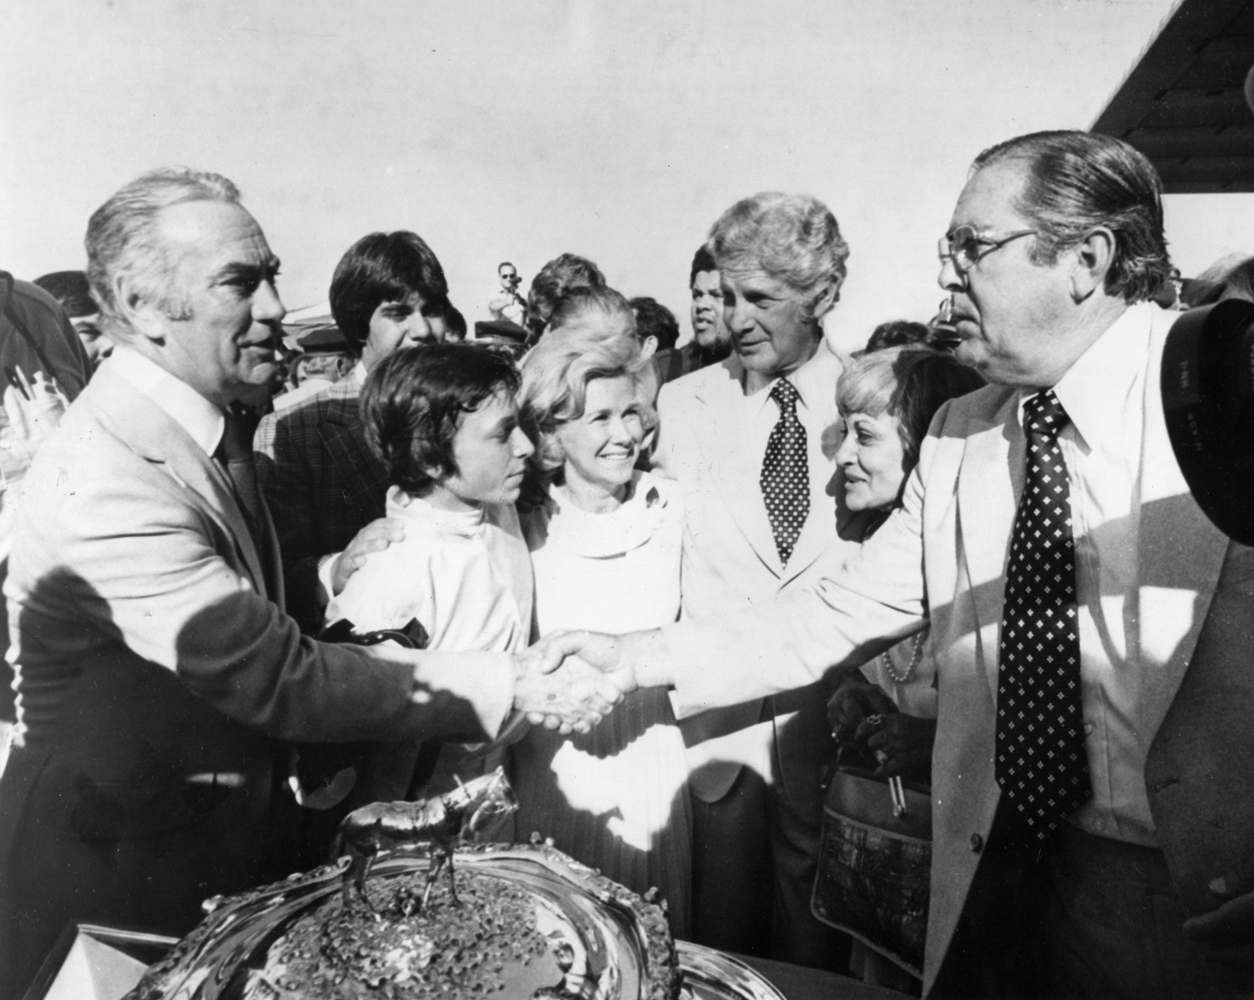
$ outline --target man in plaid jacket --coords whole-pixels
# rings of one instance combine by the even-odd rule
[[[263,418],[254,441],[258,477],[276,525],[288,595],[288,609],[307,634],[318,634],[328,595],[318,573],[338,553],[344,550],[362,528],[384,515],[385,471],[367,445],[357,403],[366,376],[374,365],[400,348],[435,342],[447,300],[447,282],[438,259],[425,242],[413,232],[371,233],[355,243],[338,263],[329,292],[331,313],[358,361],[350,375],[317,395]]]

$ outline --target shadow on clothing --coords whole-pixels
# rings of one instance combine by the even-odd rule
[[[326,662],[306,658],[301,682],[275,658],[293,652],[278,642],[242,649],[238,657],[222,657],[224,638],[241,616],[243,592],[193,615],[175,638],[176,672],[145,660],[127,647],[106,601],[83,579],[63,569],[43,578],[24,602],[22,692],[28,729],[24,746],[14,748],[0,784],[0,998],[20,996],[68,921],[85,920],[180,936],[200,922],[202,901],[213,895],[237,893],[260,883],[277,750],[286,764],[286,743],[225,713],[257,720],[293,736],[306,718],[311,736],[320,740],[361,738],[362,718],[373,718],[371,690],[344,693]],[[467,702],[444,691],[429,691],[433,721],[474,717]],[[408,716],[389,720],[392,726],[414,724]],[[256,596],[246,595],[254,614]]]
[[[552,840],[558,849],[642,895],[655,886],[667,902],[672,931],[679,938],[690,938],[692,823],[682,743],[664,691],[653,689],[631,693],[611,716],[587,734],[564,737],[537,726],[510,749],[510,775],[521,806],[514,820],[518,840],[526,842],[533,833]],[[639,784],[631,790],[615,786],[613,782]]]
[[[708,946],[841,973],[848,973],[850,937],[819,922],[809,907],[818,865],[822,812],[822,773],[834,749],[826,721],[826,685],[817,683],[764,701],[762,717],[773,725],[770,776],[764,776],[748,765],[742,766],[728,793],[714,803],[694,799],[693,940]]]

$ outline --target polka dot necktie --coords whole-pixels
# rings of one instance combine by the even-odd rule
[[[771,389],[770,396],[779,406],[780,416],[769,438],[760,476],[760,485],[781,563],[786,565],[809,512],[809,485],[806,449],[806,433],[797,416],[796,407],[799,394],[790,382],[780,378]]]
[[[1052,389],[1030,398],[1024,405],[1024,423],[1027,436],[1027,475],[1015,522],[1007,571],[1001,639],[995,750],[995,778],[1036,840],[1042,841],[1092,795],[1083,724],[1074,547],[1067,472],[1057,437],[1070,420]]]

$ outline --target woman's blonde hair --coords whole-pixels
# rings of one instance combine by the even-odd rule
[[[982,387],[985,383],[977,371],[960,363],[951,355],[924,347],[907,346],[890,348],[862,355],[847,365],[837,381],[837,404],[843,418],[853,413],[865,413],[874,417],[885,413],[898,418],[898,431],[906,460],[911,467],[917,462],[919,447],[935,414],[946,401]]]
[[[555,434],[560,425],[583,416],[588,384],[597,379],[627,377],[633,381],[646,430],[657,422],[652,404],[657,390],[657,377],[650,359],[644,357],[634,334],[634,317],[625,299],[617,294],[588,296],[584,307],[555,311],[555,322],[523,361],[520,397],[521,423],[537,448],[531,459],[534,474],[549,481],[566,460]]]

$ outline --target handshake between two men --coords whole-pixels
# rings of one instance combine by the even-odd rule
[[[660,643],[660,633],[646,632],[617,636],[583,631],[551,633],[514,657],[515,709],[526,714],[529,722],[568,734],[572,732],[586,733],[612,711],[625,695],[640,687],[666,683],[661,677],[641,678],[635,649]]]
[[[585,631],[553,632],[513,657],[514,709],[525,714],[529,722],[568,734],[588,732],[613,710],[624,695],[640,687],[670,684],[670,679],[658,676],[641,680],[631,663],[662,647],[661,632],[642,632],[619,636]],[[327,569],[330,594],[339,594],[371,555],[405,539],[403,523],[394,517],[384,517],[370,523],[359,532],[342,553],[333,558]],[[426,688],[420,681],[418,691]]]

